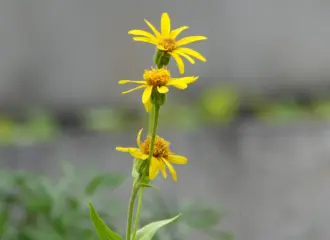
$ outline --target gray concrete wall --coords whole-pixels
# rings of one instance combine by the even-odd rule
[[[1,101],[8,100],[21,103],[37,102],[57,104],[61,105],[104,102],[131,101],[135,98],[134,94],[119,100],[119,92],[116,82],[122,78],[138,78],[146,66],[150,65],[153,49],[149,46],[132,42],[126,31],[132,28],[146,28],[142,18],[146,17],[155,24],[158,24],[161,12],[168,11],[173,20],[173,26],[188,25],[192,28],[186,34],[203,34],[209,37],[209,41],[193,45],[209,59],[207,63],[198,63],[193,67],[187,64],[187,74],[195,74],[204,77],[199,86],[221,81],[229,81],[253,88],[260,86],[292,85],[297,86],[313,83],[328,82],[329,75],[330,51],[329,45],[330,33],[328,26],[330,5],[327,1],[303,0],[210,0],[206,1],[186,0],[151,1],[147,0],[134,1],[126,0],[117,1],[107,0],[88,1],[84,0],[1,0],[0,5],[0,97]]]

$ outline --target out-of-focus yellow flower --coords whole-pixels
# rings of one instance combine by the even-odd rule
[[[187,59],[190,63],[194,64],[196,62],[192,57],[204,62],[207,60],[201,54],[194,50],[189,48],[183,48],[182,46],[195,42],[208,39],[204,36],[193,36],[185,37],[179,40],[176,40],[177,36],[183,31],[189,28],[188,26],[183,26],[175,29],[171,31],[171,23],[169,15],[167,13],[163,13],[161,17],[161,31],[159,32],[148,20],[144,20],[151,30],[153,34],[143,30],[134,29],[129,31],[128,33],[137,36],[132,39],[136,41],[149,43],[155,45],[161,51],[173,57],[178,65],[179,71],[182,75],[184,72],[184,63],[181,56]]]
[[[167,167],[174,181],[177,181],[177,175],[175,170],[171,163],[178,164],[185,164],[189,161],[185,156],[176,155],[174,152],[170,151],[170,143],[164,139],[156,135],[154,149],[150,164],[149,171],[149,177],[152,181],[158,174],[160,170],[165,180],[167,177],[166,167]],[[151,136],[147,136],[146,140],[143,142],[141,142],[142,128],[137,135],[137,142],[138,148],[134,148],[116,147],[116,151],[127,152],[135,158],[141,160],[146,160],[148,157],[150,148]]]
[[[142,102],[145,106],[146,110],[149,111],[150,109],[150,101],[151,95],[153,90],[157,90],[160,93],[166,94],[169,91],[168,86],[172,86],[182,90],[187,88],[188,84],[195,82],[199,78],[195,76],[191,76],[179,78],[171,78],[170,71],[165,67],[158,69],[156,68],[146,69],[143,75],[143,80],[120,80],[119,83],[120,84],[132,83],[139,84],[141,85],[127,91],[122,92],[122,94],[126,94],[139,89],[144,88],[145,89],[142,95]]]

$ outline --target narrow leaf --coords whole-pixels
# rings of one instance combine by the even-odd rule
[[[143,187],[153,188],[157,190],[161,190],[159,188],[153,185],[149,184],[141,183],[140,185]]]
[[[145,226],[137,231],[136,238],[133,240],[151,240],[157,231],[158,230],[162,227],[174,221],[179,218],[181,214],[178,214],[178,215],[170,219],[158,221],[151,223]]]
[[[91,202],[89,202],[90,210],[90,216],[94,226],[101,240],[122,240],[121,236],[111,230],[103,221],[99,216],[97,212]]]

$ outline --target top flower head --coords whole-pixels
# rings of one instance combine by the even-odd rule
[[[160,50],[174,58],[178,66],[179,71],[182,75],[184,72],[184,64],[181,56],[186,58],[190,63],[194,64],[195,60],[191,57],[193,57],[204,62],[207,60],[200,54],[196,51],[189,48],[182,48],[182,46],[190,43],[208,39],[204,36],[193,36],[185,37],[179,40],[176,40],[177,36],[183,31],[189,28],[188,26],[183,26],[178,28],[171,31],[171,24],[169,15],[167,13],[163,13],[161,19],[161,32],[158,31],[148,20],[144,20],[150,28],[155,35],[143,30],[131,30],[127,33],[138,37],[133,37],[133,40],[143,42],[154,44]]]

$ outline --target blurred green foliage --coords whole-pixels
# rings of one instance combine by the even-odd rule
[[[167,226],[165,230],[161,230],[154,238],[154,240],[161,240],[165,239],[178,240],[187,239],[186,234],[196,231],[200,233],[203,237],[203,239],[216,240],[233,240],[234,236],[231,232],[220,230],[218,225],[221,225],[221,221],[225,215],[221,212],[200,202],[183,203],[174,198],[164,200],[162,197],[160,192],[152,192],[151,197],[145,201],[144,205],[146,206],[147,212],[142,215],[141,224],[144,225],[150,222],[159,220],[160,219],[169,218],[178,212],[182,213],[180,220],[173,224]]]
[[[259,121],[269,123],[291,123],[297,121],[303,117],[320,120],[326,120],[330,119],[330,99],[319,99],[305,96],[302,101],[299,94],[293,95],[289,97],[275,99],[268,96],[238,92],[236,89],[228,85],[226,86],[219,85],[203,91],[200,96],[193,100],[188,104],[173,104],[169,101],[162,110],[162,127],[168,127],[186,130],[196,129],[208,125],[224,126],[238,119],[244,119],[247,114],[251,117]],[[16,121],[15,118],[5,114],[0,114],[0,146],[17,145],[29,145],[39,143],[53,139],[63,130],[60,124],[61,120],[56,117],[52,112],[41,108],[30,108],[23,114],[25,121]],[[113,108],[104,106],[99,107],[76,110],[72,114],[77,116],[80,122],[76,125],[82,125],[84,131],[91,132],[105,132],[122,131],[126,129],[136,129],[141,127],[146,120],[143,111],[143,106],[141,109]]]
[[[0,239],[5,240],[40,240],[44,239],[57,240],[83,239],[90,240],[98,239],[93,228],[90,223],[89,218],[89,211],[87,203],[87,199],[100,187],[106,187],[108,191],[114,189],[120,185],[125,179],[122,175],[116,173],[100,176],[97,185],[94,177],[85,188],[80,188],[80,182],[72,173],[67,165],[63,175],[58,182],[52,181],[48,178],[34,173],[1,171],[0,176],[0,214],[1,218],[0,225]],[[107,206],[109,210],[113,202],[110,200]],[[109,217],[104,208],[102,214]]]
[[[228,86],[224,86],[220,87],[214,87],[206,90],[202,93],[201,102],[201,108],[205,117],[205,120],[225,124],[233,120],[238,112],[239,102],[239,96],[237,92],[232,88]]]
[[[3,171],[0,172],[0,240],[7,240],[77,240],[99,240],[89,218],[88,200],[92,200],[97,206],[98,212],[110,228],[119,233],[123,233],[122,223],[125,218],[127,203],[111,192],[122,184],[126,179],[125,175],[115,172],[94,174],[87,183],[83,183],[82,176],[77,176],[72,165],[65,164],[63,169],[63,173],[57,182],[48,177],[36,173]],[[173,239],[186,239],[187,230],[183,231],[180,227],[180,224],[205,233],[205,239],[216,239],[227,240],[232,238],[231,233],[219,231],[217,227],[222,216],[216,211],[203,205],[196,205],[176,208],[177,204],[170,204],[171,208],[167,208],[159,192],[145,201],[144,215],[141,219],[141,224],[149,223],[151,219],[156,220],[165,219],[173,213],[179,211],[183,212],[183,219],[178,221],[179,226],[174,225],[170,228],[163,231],[153,239],[157,240]]]

